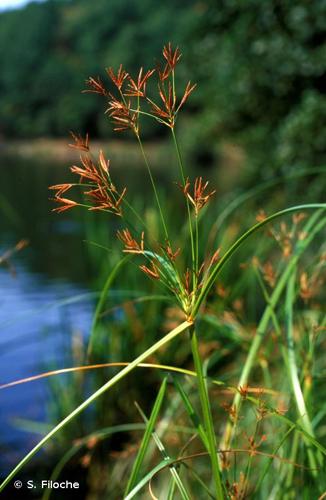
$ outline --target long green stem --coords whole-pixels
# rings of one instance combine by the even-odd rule
[[[283,345],[282,339],[280,342],[280,348],[285,365],[289,375],[299,414],[299,417],[302,422],[304,430],[311,436],[315,437],[312,424],[306,406],[305,401],[307,400],[310,384],[304,384],[303,391],[301,389],[295,357],[293,331],[293,305],[295,298],[294,288],[295,274],[295,268],[289,279],[287,289],[286,307],[287,321],[287,345]],[[317,477],[317,465],[311,447],[311,442],[306,439],[305,441],[308,447],[308,456],[313,475]],[[259,272],[255,267],[257,277],[266,301],[270,306],[270,298]],[[279,340],[282,338],[282,334],[281,327],[274,311],[271,318]],[[317,453],[317,460],[321,466],[324,459],[321,454]],[[310,351],[310,356],[313,354]],[[293,457],[293,462],[296,460]]]
[[[198,222],[198,218],[196,215],[195,222],[195,267],[196,281],[198,281],[199,262],[199,233]]]
[[[212,466],[212,472],[215,485],[216,497],[219,500],[223,500],[224,497],[217,453],[217,447],[212,415],[209,399],[206,382],[204,377],[202,364],[199,352],[196,332],[194,327],[190,327],[190,332],[192,353],[197,377],[197,381],[200,400],[205,430],[207,435],[209,452]]]
[[[90,335],[88,345],[87,351],[87,355],[88,359],[90,358],[92,353],[94,341],[95,331],[97,324],[108,294],[108,292],[111,286],[121,267],[122,267],[130,260],[130,256],[126,256],[119,261],[110,272],[107,278],[103,288],[93,316]]]
[[[191,212],[189,201],[186,196],[186,201],[188,220],[191,245],[192,264],[193,270],[195,267],[195,249],[193,229],[192,223]],[[176,136],[173,128],[171,128],[171,131],[176,152],[179,167],[182,181],[184,186],[186,182],[183,163],[180,150]],[[194,289],[196,286],[196,280],[195,273],[193,273]]]
[[[127,366],[119,372],[95,392],[80,405],[57,425],[28,453],[8,475],[0,485],[0,493],[5,487],[15,476],[44,445],[64,427],[99,397],[133,370],[141,363],[164,345],[170,342],[174,338],[187,329],[193,324],[188,321],[185,321],[166,335],[135,359]]]
[[[290,379],[294,396],[295,398],[297,408],[304,430],[314,437],[314,433],[307,410],[299,379],[294,347],[293,328],[293,305],[295,294],[295,272],[293,272],[288,281],[286,292],[286,321],[287,325],[286,329],[287,335],[287,353]],[[309,462],[314,477],[317,477],[317,463],[309,441],[305,440],[307,448]]]
[[[271,318],[274,312],[275,307],[278,302],[296,265],[300,257],[304,251],[311,242],[316,234],[326,225],[326,219],[324,218],[317,224],[313,227],[320,215],[320,211],[313,214],[304,228],[304,233],[308,234],[306,239],[298,242],[295,249],[294,254],[282,274],[270,298],[270,301],[266,308],[257,328],[256,334],[253,340],[239,380],[238,387],[245,386],[247,382],[253,366],[257,358],[257,354],[265,335]],[[232,440],[233,430],[233,424],[229,421],[226,426],[221,448],[228,448]],[[233,405],[234,409],[238,412],[241,404],[241,396],[239,392],[234,396]]]
[[[142,142],[139,136],[137,134],[137,138],[143,158],[149,175],[157,205],[159,210],[161,220],[165,236],[167,241],[169,242],[169,237],[168,232],[163,213],[158,194],[153,176],[151,170],[148,160],[143,147]]]

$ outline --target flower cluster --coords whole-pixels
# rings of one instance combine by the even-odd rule
[[[178,48],[173,49],[170,43],[163,48],[163,55],[164,61],[163,66],[158,65],[156,69],[150,69],[145,72],[143,68],[140,69],[136,78],[132,77],[121,65],[116,73],[110,66],[106,71],[113,85],[118,91],[116,95],[107,90],[99,77],[95,78],[91,77],[86,81],[88,88],[85,92],[90,92],[99,94],[108,98],[108,107],[106,111],[112,119],[116,131],[122,131],[130,129],[138,136],[139,134],[139,121],[140,115],[144,114],[148,115],[172,129],[174,128],[178,113],[196,86],[188,82],[180,99],[177,98],[175,87],[175,69],[181,57],[181,54]],[[147,84],[149,80],[155,73],[157,76],[157,83],[160,102],[155,101],[154,98],[147,93]]]
[[[207,204],[209,200],[216,192],[216,189],[208,193],[205,193],[209,183],[208,181],[204,182],[201,176],[195,179],[193,190],[193,194],[190,193],[190,189],[191,185],[189,179],[187,179],[185,184],[183,188],[182,188],[185,195],[190,202],[193,206],[195,210],[195,215],[197,217],[201,209]]]
[[[119,216],[122,216],[122,202],[126,192],[126,187],[120,193],[112,182],[109,169],[110,163],[105,157],[101,150],[99,154],[98,161],[95,163],[91,156],[89,146],[88,136],[84,139],[72,133],[75,143],[70,146],[82,152],[80,159],[82,164],[78,166],[74,165],[70,168],[71,172],[79,176],[79,183],[69,183],[53,185],[49,189],[56,191],[53,201],[60,205],[52,211],[60,213],[76,206],[85,206],[90,210],[100,210],[109,212]],[[86,205],[67,198],[64,194],[75,186],[79,186],[90,204]]]
[[[141,229],[135,237],[134,224],[130,225],[129,216],[137,215],[138,221],[143,220],[125,198],[126,188],[119,192],[111,180],[109,163],[101,150],[95,162],[90,152],[88,134],[84,139],[79,135],[72,134],[74,141],[70,146],[80,152],[80,165],[74,165],[70,168],[71,172],[79,177],[79,182],[53,185],[49,188],[56,191],[53,200],[59,205],[53,210],[60,213],[76,206],[84,206],[91,210],[102,210],[119,216],[123,221],[124,226],[117,231],[117,237],[123,245],[123,253],[141,256],[143,261],[139,266],[140,270],[150,278],[158,281],[172,293],[187,317],[190,317],[193,305],[204,284],[210,269],[218,259],[218,251],[203,263],[199,263],[198,246],[194,246],[193,225],[190,207],[196,219],[196,231],[198,231],[198,216],[200,211],[209,201],[216,190],[208,192],[208,182],[199,177],[195,179],[193,186],[184,176],[178,148],[178,158],[181,174],[182,183],[180,187],[186,199],[193,247],[191,265],[180,271],[178,259],[180,248],[172,248],[152,174],[140,140],[140,116],[149,116],[170,129],[176,143],[174,129],[178,113],[185,103],[195,87],[189,80],[182,94],[178,99],[175,86],[175,71],[181,56],[179,49],[173,49],[170,42],[163,49],[163,63],[154,69],[145,70],[141,67],[136,77],[131,76],[121,64],[116,73],[110,66],[106,71],[116,92],[109,91],[99,77],[91,77],[87,80],[88,92],[99,94],[107,99],[108,105],[106,112],[110,115],[116,131],[132,130],[138,139],[150,177],[158,206],[165,235],[164,244],[157,242],[145,242],[145,234]],[[85,204],[70,198],[66,194],[75,187],[79,187],[86,200]],[[149,82],[157,76],[157,92],[154,98],[149,90]]]

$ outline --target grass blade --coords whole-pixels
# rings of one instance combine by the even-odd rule
[[[178,488],[180,493],[183,500],[190,500],[190,496],[189,496],[185,487],[182,482],[176,467],[173,463],[169,468],[170,472],[172,476],[173,482]],[[152,435],[155,442],[165,461],[169,461],[171,458],[167,452],[164,445],[155,430],[153,430]],[[136,402],[137,408],[145,422],[147,425],[148,421],[146,416],[142,410]]]
[[[238,386],[246,386],[253,365],[257,357],[257,353],[265,336],[270,320],[277,304],[298,261],[300,257],[311,242],[316,234],[326,225],[326,219],[324,218],[314,226],[320,214],[319,211],[311,216],[304,228],[304,232],[309,235],[305,239],[298,242],[295,248],[294,253],[278,282],[271,296],[268,304],[258,325],[255,336],[252,342],[244,365],[241,374]],[[224,434],[222,445],[223,448],[228,448],[232,437],[232,424],[228,421]],[[241,400],[241,396],[239,392],[235,395],[232,405],[238,412]]]
[[[131,489],[132,489],[138,478],[138,475],[146,454],[148,447],[156,422],[165,395],[167,383],[167,378],[165,377],[159,391],[156,399],[149,419],[146,423],[146,428],[139,450],[132,469],[127,486],[125,494],[126,496]]]
[[[206,449],[209,450],[209,445],[208,441],[207,436],[204,429],[199,417],[190,401],[190,400],[180,383],[178,381],[176,377],[173,377],[173,382],[181,397],[185,408],[187,413],[199,435]]]
[[[217,500],[223,500],[224,498],[217,452],[216,440],[213,423],[213,419],[209,400],[206,382],[204,378],[203,370],[199,352],[196,332],[193,326],[190,330],[191,340],[191,345],[197,378],[198,388],[202,411],[204,424],[207,437],[209,453],[212,466],[212,473],[215,485],[216,494]]]
[[[105,283],[100,295],[93,317],[90,334],[87,352],[87,357],[90,358],[91,356],[94,342],[95,332],[99,317],[104,305],[110,288],[119,271],[130,259],[130,254],[121,259],[113,268],[110,272]]]
[[[254,225],[241,236],[235,242],[216,264],[203,287],[192,311],[192,317],[195,318],[201,305],[202,304],[213,285],[217,276],[226,263],[240,246],[245,242],[247,238],[253,234],[262,227],[273,220],[289,213],[311,209],[326,209],[326,204],[320,203],[310,204],[296,206],[285,209],[275,213]]]

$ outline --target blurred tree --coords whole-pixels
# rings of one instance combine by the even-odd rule
[[[68,130],[88,131],[93,135],[108,134],[110,127],[103,127],[103,100],[94,95],[82,96],[83,83],[89,75],[100,75],[105,80],[104,68],[110,66],[117,68],[121,62],[132,72],[142,65],[151,67],[164,44],[169,40],[180,44],[193,19],[193,0],[167,0],[159,6],[151,0],[132,2],[128,0],[97,0],[93,3],[86,0],[49,0],[40,4],[32,3],[20,10],[0,14],[0,60],[1,64],[0,85],[1,133],[7,136],[67,135]],[[146,133],[154,133],[148,128]]]
[[[203,141],[213,142],[222,135],[235,137],[245,148],[252,171],[261,176],[268,176],[275,167],[285,172],[294,167],[310,167],[326,163],[325,143],[326,133],[324,126],[326,116],[325,79],[326,59],[325,33],[326,25],[326,0],[317,1],[299,0],[295,2],[288,0],[251,0],[244,2],[233,0],[209,0],[203,3],[205,10],[193,45],[192,60],[198,61],[196,67],[200,84],[197,94],[198,103],[206,102],[198,124]]]

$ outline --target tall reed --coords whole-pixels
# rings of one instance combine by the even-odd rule
[[[176,130],[179,114],[196,87],[189,81],[179,95],[176,83],[176,72],[181,56],[179,49],[173,49],[170,43],[163,48],[163,61],[156,68],[145,71],[141,68],[136,76],[130,75],[121,65],[116,73],[112,68],[107,69],[112,88],[108,89],[101,79],[89,77],[86,92],[99,93],[106,101],[106,110],[117,132],[131,131],[139,146],[158,213],[160,240],[156,241],[149,232],[143,214],[139,213],[128,199],[127,186],[118,187],[112,176],[110,163],[101,150],[96,160],[92,155],[88,138],[73,134],[74,141],[71,146],[80,152],[80,164],[71,167],[71,172],[78,177],[78,181],[50,186],[55,192],[53,200],[58,206],[54,210],[59,213],[79,206],[95,212],[100,211],[116,218],[120,226],[116,236],[122,246],[122,258],[108,276],[95,312],[88,348],[88,362],[92,361],[98,321],[108,292],[114,279],[130,259],[137,260],[139,270],[164,290],[173,300],[180,313],[180,324],[149,347],[97,390],[57,425],[27,454],[2,483],[1,491],[45,444],[87,407],[161,348],[180,335],[192,354],[194,370],[190,372],[181,366],[178,370],[195,378],[200,410],[196,410],[187,393],[187,385],[174,381],[176,392],[189,417],[194,432],[202,444],[201,454],[210,456],[210,468],[208,484],[195,471],[191,473],[204,498],[244,498],[250,489],[249,478],[253,468],[253,459],[260,454],[272,460],[276,457],[277,449],[271,454],[265,454],[258,449],[265,439],[260,434],[261,420],[268,414],[279,420],[304,440],[313,479],[319,481],[320,474],[316,471],[322,463],[325,450],[315,437],[313,426],[306,407],[293,349],[293,310],[295,298],[295,276],[297,264],[303,253],[326,224],[324,213],[326,204],[314,203],[285,208],[268,216],[264,214],[223,253],[218,247],[205,256],[201,243],[201,229],[205,221],[207,206],[216,193],[201,176],[190,181],[178,140]],[[263,288],[266,306],[249,348],[238,385],[232,388],[234,399],[228,410],[227,423],[217,414],[208,388],[209,374],[201,353],[198,324],[205,315],[205,304],[222,270],[237,250],[266,225],[283,216],[313,211],[290,251],[275,281],[271,295]],[[276,310],[286,292],[287,343],[283,351],[298,412],[298,420],[290,420],[278,410],[252,395],[248,382],[260,348],[271,322],[282,337]],[[193,497],[186,474],[178,468],[181,462],[187,471],[187,458],[170,456],[157,430],[157,422],[167,390],[167,378],[164,379],[149,417],[139,408],[145,431],[125,489],[124,498],[131,499],[161,470],[168,466],[171,473],[170,499],[176,493],[185,500]],[[154,120],[169,130],[175,151],[177,188],[184,200],[184,219],[188,234],[183,248],[177,247],[170,234],[173,221],[168,218],[141,134],[143,119]],[[245,401],[250,403],[258,413],[254,434],[248,437],[247,449],[232,447],[239,426],[241,406]],[[236,481],[230,482],[228,455],[244,454],[247,458],[245,467]],[[162,461],[146,474],[143,467],[152,439],[162,456]],[[82,198],[68,196],[75,189],[81,190]],[[172,372],[178,368],[171,366],[166,368]],[[259,476],[261,484],[267,472]],[[186,265],[182,266],[181,255]]]

